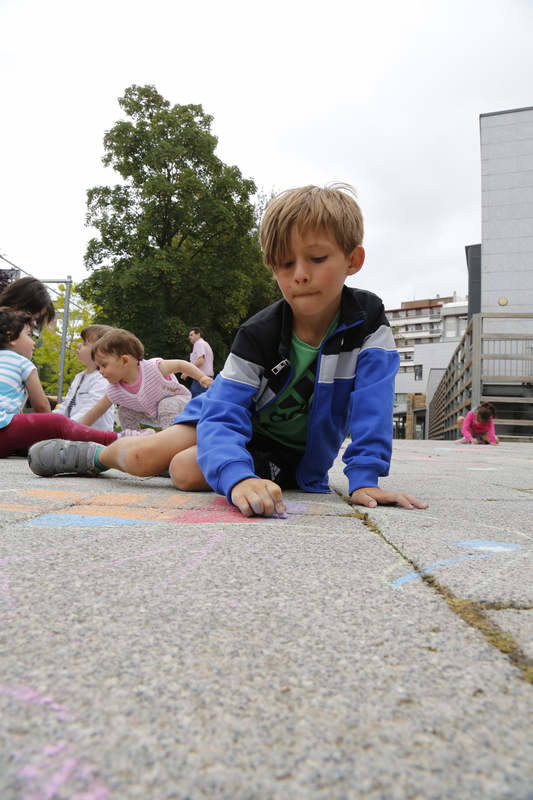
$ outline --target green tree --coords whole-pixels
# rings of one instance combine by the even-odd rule
[[[59,369],[65,299],[65,285],[59,285],[59,296],[53,300],[56,311],[56,322],[53,328],[45,328],[42,332],[33,356],[33,361],[39,369],[39,376],[46,393],[56,396],[58,389]],[[80,333],[83,328],[92,323],[99,309],[83,300],[77,293],[78,287],[74,286],[71,295],[67,333],[63,385],[63,398],[75,375],[86,367],[77,359],[77,344],[80,338]]]
[[[84,261],[92,273],[81,286],[82,297],[102,307],[97,320],[129,329],[143,341],[148,356],[183,357],[189,330],[194,325],[200,326],[214,349],[216,367],[221,367],[238,325],[252,313],[279,297],[277,286],[262,262],[252,198],[256,190],[254,182],[243,178],[238,168],[224,164],[214,152],[218,141],[211,131],[212,118],[198,105],[170,105],[153,86],[130,86],[118,102],[129,119],[117,122],[105,135],[103,163],[117,171],[122,183],[89,189],[87,221],[99,234],[90,240]]]

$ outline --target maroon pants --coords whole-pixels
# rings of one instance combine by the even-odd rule
[[[59,413],[30,413],[15,415],[9,425],[0,429],[0,457],[6,457],[16,452],[22,454],[32,445],[37,442],[48,439],[58,438],[76,441],[93,441],[107,446],[118,438],[115,432],[98,430],[78,423]]]

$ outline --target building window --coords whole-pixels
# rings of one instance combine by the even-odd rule
[[[419,364],[418,365],[414,365],[414,379],[417,380],[422,380],[423,378],[423,365]]]

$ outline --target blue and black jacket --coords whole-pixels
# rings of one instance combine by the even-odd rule
[[[322,342],[318,355],[313,398],[308,422],[306,447],[296,471],[297,481],[302,490],[310,492],[329,492],[328,472],[346,435],[352,436],[343,456],[350,493],[359,488],[378,486],[378,477],[388,475],[392,445],[394,380],[399,364],[399,358],[382,302],[375,294],[344,286],[342,295],[338,328]],[[292,372],[289,356],[292,331],[292,310],[284,299],[257,313],[240,327],[224,367],[207,392],[193,399],[176,419],[175,423],[197,423],[198,463],[209,485],[231,502],[231,490],[237,482],[255,476],[252,457],[245,446],[252,437],[252,417],[274,401],[291,380]]]

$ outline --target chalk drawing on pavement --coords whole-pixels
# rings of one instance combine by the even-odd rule
[[[471,560],[483,558],[489,558],[503,553],[507,553],[521,549],[520,545],[513,543],[509,543],[486,540],[464,540],[463,541],[452,543],[463,549],[478,551],[476,553],[448,559],[440,560],[423,567],[419,570],[412,571],[398,578],[389,584],[391,587],[398,588],[411,581],[422,578],[424,576],[436,571],[440,567],[456,564]]]
[[[72,715],[71,711],[65,706],[57,701],[49,695],[44,695],[27,685],[23,684],[8,684],[0,683],[0,695],[6,696],[24,704],[42,706],[47,708],[54,712],[60,721],[64,721],[70,718]]]
[[[25,523],[27,526],[78,527],[84,527],[99,528],[103,526],[118,526],[141,525],[146,524],[146,520],[127,517],[103,516],[93,516],[77,514],[47,513]],[[163,520],[150,520],[150,524],[163,524]]]
[[[515,550],[520,549],[520,545],[513,543],[501,542],[497,542],[489,540],[479,540],[466,540],[453,543],[464,549],[472,549],[492,553],[498,553],[515,551]]]
[[[29,793],[24,794],[25,800],[51,800],[59,795],[81,800],[105,800],[109,797],[110,791],[100,778],[97,769],[84,758],[79,756],[74,745],[63,739],[58,742],[46,744],[38,754],[16,753],[14,761],[22,761],[16,772],[17,778],[24,782]],[[37,706],[53,713],[63,729],[76,715],[67,707],[50,696],[42,693],[27,685],[0,683],[0,694],[25,705]]]
[[[215,531],[208,534],[208,540],[200,551],[191,558],[180,570],[169,577],[161,584],[157,588],[158,591],[165,589],[168,585],[176,582],[180,579],[195,571],[207,557],[217,543],[225,539],[226,535],[224,531]]]

